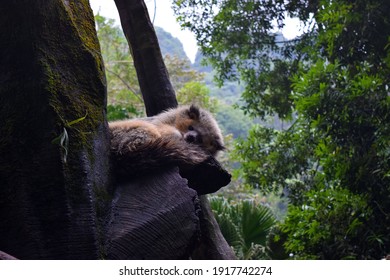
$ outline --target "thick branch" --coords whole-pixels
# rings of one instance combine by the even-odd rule
[[[12,1],[0,6],[0,162],[0,249],[19,259],[95,259],[100,257],[102,242],[99,230],[103,227],[96,208],[101,215],[106,203],[105,191],[108,186],[109,142],[105,117],[106,85],[92,11],[87,0],[70,1],[58,0],[36,0],[32,1]],[[61,138],[66,141],[55,141]]]
[[[120,16],[122,27],[129,44],[132,54],[141,90],[145,104],[147,115],[152,116],[157,114],[169,108],[176,107],[177,103],[173,88],[170,82],[167,70],[163,60],[155,31],[149,17],[147,8],[143,0],[115,0],[116,5]]]

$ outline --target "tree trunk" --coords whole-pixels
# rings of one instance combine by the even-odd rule
[[[143,0],[115,0],[121,20],[123,30],[128,41],[133,57],[146,109],[148,116],[155,115],[169,108],[176,107],[178,103],[169,79],[165,65],[162,58],[161,53],[155,32],[149,17],[147,9]],[[235,257],[233,252],[223,237],[218,225],[211,211],[207,198],[203,198],[201,204],[202,215],[197,215],[200,219],[201,233],[200,245],[196,241],[193,245],[199,247],[196,253],[196,257],[207,259],[234,259]],[[191,187],[201,193],[209,193],[210,189],[215,191],[224,186],[230,182],[230,175],[226,171],[222,169],[217,161],[202,163],[196,170],[206,174],[195,174],[194,171],[185,171],[181,172],[190,182]],[[188,197],[181,197],[189,195],[184,193],[176,197],[175,207],[170,208],[170,216],[165,222],[171,223],[175,221],[184,219],[189,213],[185,213],[181,211],[181,201],[188,201]],[[173,227],[164,227],[169,230],[160,233],[160,235],[169,235],[172,228],[181,227],[184,233],[182,225],[176,223]],[[124,189],[121,185],[116,195],[118,195],[126,189],[132,187],[131,181]],[[148,201],[144,203],[149,207],[158,201]],[[209,181],[219,183],[219,187],[211,186]],[[187,229],[185,233],[187,237],[193,235]],[[170,257],[175,258],[174,250],[169,250],[174,254]],[[130,240],[128,238],[128,246],[132,246]],[[160,188],[161,192],[168,191]],[[208,185],[206,187],[201,184],[203,183]],[[137,228],[135,232],[142,230]],[[169,258],[165,254],[164,258]],[[169,175],[174,178],[173,174]],[[196,230],[192,226],[191,229]],[[134,235],[134,231],[130,234]]]
[[[116,5],[119,13],[123,30],[128,41],[133,58],[141,90],[145,104],[147,115],[152,116],[170,108],[177,107],[177,102],[173,88],[169,79],[169,76],[163,60],[155,31],[150,19],[146,6],[143,0],[115,0]]]
[[[108,137],[105,116],[106,94],[106,82],[91,9],[87,0],[34,0],[13,0],[0,5],[0,148],[0,250],[20,259],[98,259],[103,247],[102,224],[108,178]]]
[[[211,209],[210,204],[206,196],[200,196],[200,204],[202,211],[200,212],[201,228],[202,233],[199,245],[193,252],[192,256],[191,254],[192,259],[223,259],[232,260],[237,259],[232,249],[228,244],[223,236],[218,224]]]

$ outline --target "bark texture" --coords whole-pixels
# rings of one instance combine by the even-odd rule
[[[232,260],[237,259],[232,249],[227,242],[223,236],[221,232],[218,224],[211,209],[210,204],[206,196],[202,195],[204,196],[200,196],[200,203],[202,211],[200,213],[201,229],[202,235],[199,244],[193,252],[192,259],[204,259],[227,260]]]
[[[106,204],[104,199],[108,182],[108,137],[105,116],[106,95],[104,71],[95,29],[93,15],[87,0],[34,0],[15,0],[0,4],[0,193],[0,249],[19,259],[97,259],[101,255],[103,244],[101,232],[104,208]]]
[[[109,228],[108,259],[188,259],[199,236],[199,221],[198,217],[199,205],[196,192],[188,187],[186,180],[179,176],[176,167],[153,173],[153,176],[145,176],[136,178],[129,183],[118,184],[112,207],[112,218]]]

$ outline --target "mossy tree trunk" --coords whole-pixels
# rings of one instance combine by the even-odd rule
[[[103,253],[103,232],[101,223],[103,216],[108,178],[108,138],[105,118],[106,92],[104,71],[95,29],[93,15],[87,0],[15,0],[0,4],[0,190],[0,250],[20,259],[98,259]]]

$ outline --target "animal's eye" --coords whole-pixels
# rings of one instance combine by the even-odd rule
[[[189,127],[188,125],[188,130],[190,131],[194,130],[194,127],[190,125]]]

